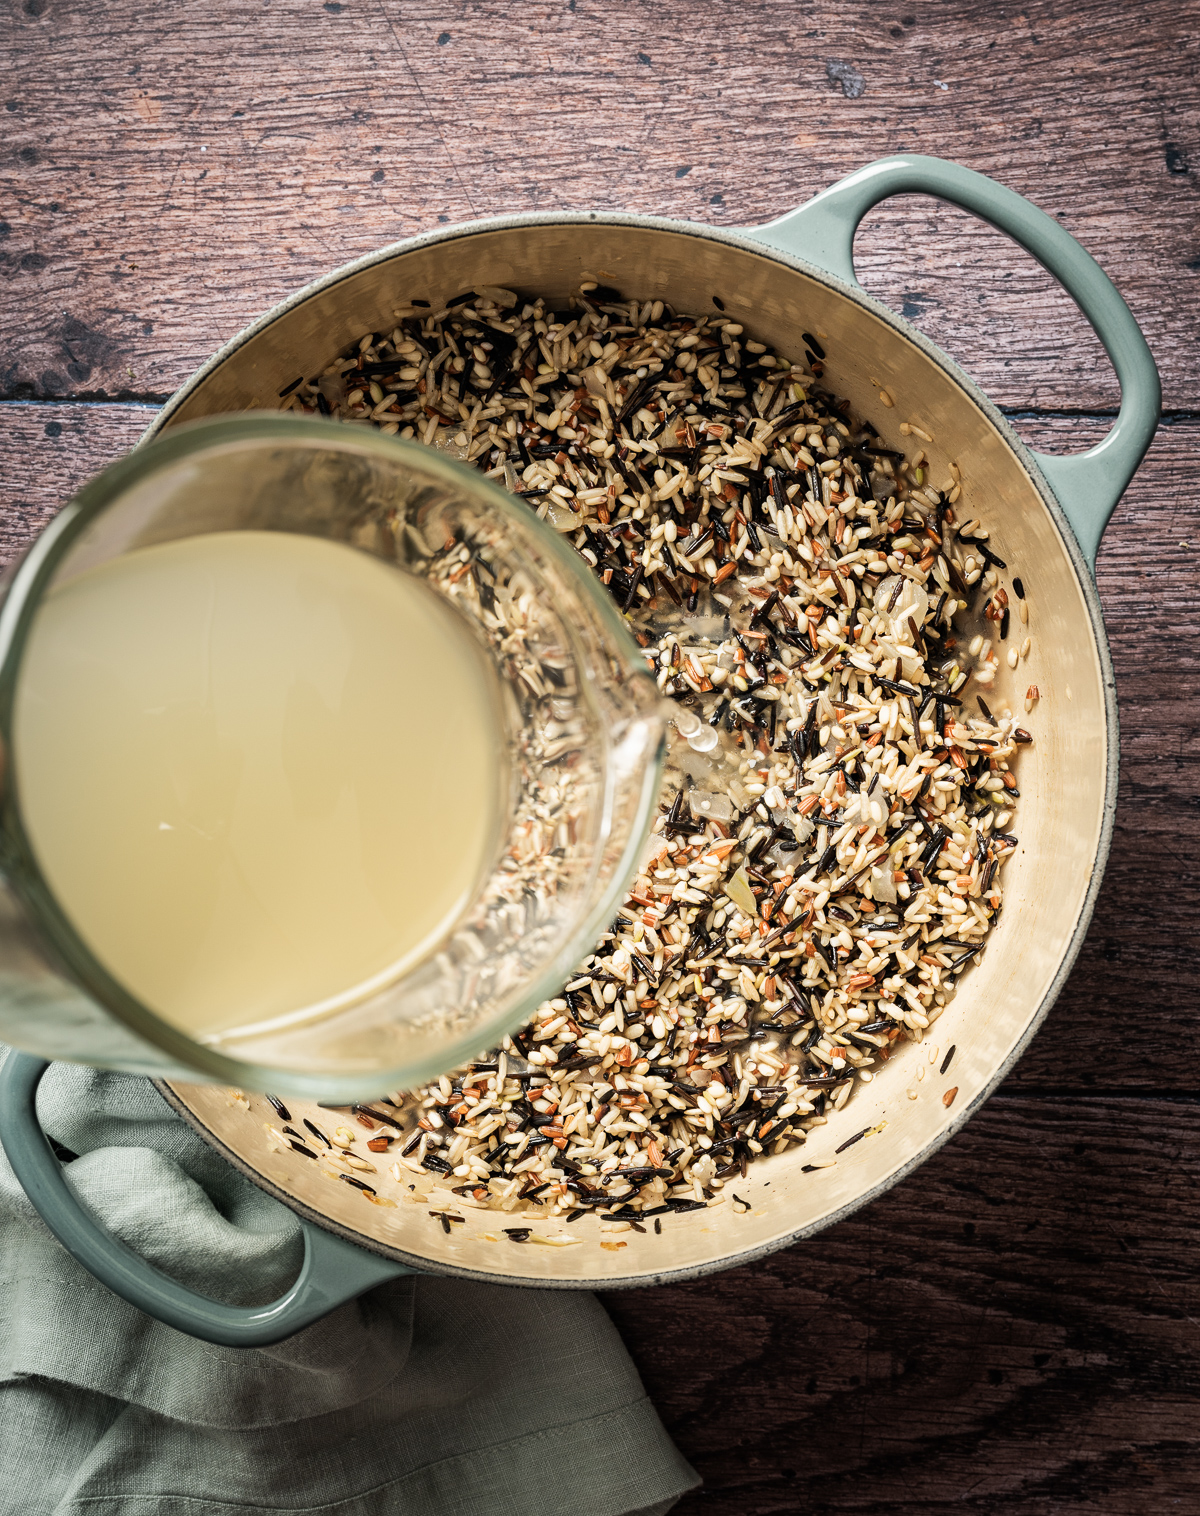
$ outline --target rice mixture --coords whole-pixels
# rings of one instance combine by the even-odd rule
[[[597,1209],[629,1219],[702,1206],[762,1153],[785,1151],[871,1080],[901,1041],[920,1041],[982,945],[1002,902],[1000,867],[1017,843],[1008,829],[1018,791],[1009,764],[1029,735],[986,703],[1011,613],[985,529],[956,519],[960,474],[932,481],[925,455],[881,447],[874,427],[821,387],[824,353],[819,336],[806,334],[806,364],[788,363],[724,315],[686,316],[585,280],[565,310],[483,286],[436,310],[414,300],[391,333],[364,335],[356,352],[285,392],[284,407],[362,422],[459,453],[506,486],[572,541],[626,614],[663,693],[679,703],[673,768],[646,862],[611,929],[561,993],[489,1058],[360,1114],[404,1169],[430,1172],[478,1206],[548,1216]],[[1022,625],[1007,655],[1013,668],[1030,647]],[[961,627],[972,601],[984,612],[973,637]],[[901,423],[901,434],[932,442],[917,424]],[[1022,624],[1027,617],[1021,581],[1012,580]]]

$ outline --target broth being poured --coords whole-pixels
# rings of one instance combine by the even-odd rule
[[[423,581],[352,547],[302,535],[251,531],[216,533],[137,550],[56,586],[36,614],[16,691],[13,758],[21,813],[37,860],[69,921],[100,963],[140,1001],[194,1037],[264,1030],[332,1012],[385,985],[435,950],[471,902],[497,847],[505,748],[495,676],[466,625]]]

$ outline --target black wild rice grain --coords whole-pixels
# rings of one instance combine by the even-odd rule
[[[1008,568],[1006,562],[993,553],[982,539],[960,536],[959,541],[968,545],[971,549],[982,557],[989,565],[1002,569]]]
[[[353,1187],[372,1195],[376,1195],[378,1192],[369,1185],[353,1176],[345,1173],[339,1173],[337,1177]]]
[[[356,1114],[362,1114],[377,1121],[391,1126],[396,1130],[401,1132],[405,1131],[405,1125],[400,1118],[383,1112],[375,1107],[356,1104],[351,1107]]]

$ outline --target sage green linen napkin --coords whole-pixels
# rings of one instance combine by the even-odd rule
[[[52,1238],[0,1157],[0,1470],[0,1516],[243,1516],[258,1511],[350,1516],[662,1516],[698,1479],[668,1438],[609,1319],[591,1294],[496,1287],[423,1276],[390,1281],[274,1348],[236,1350],[201,1343],[140,1313],[100,1285]],[[167,1107],[148,1081],[56,1063],[42,1082],[38,1110],[46,1131],[77,1156],[65,1169],[73,1188],[110,1230],[175,1278],[219,1299],[248,1305],[277,1297],[298,1271],[302,1248],[296,1216],[230,1167]]]

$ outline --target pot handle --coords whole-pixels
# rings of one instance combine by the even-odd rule
[[[1115,425],[1101,443],[1083,454],[1063,457],[1034,452],[1033,457],[1061,505],[1093,571],[1100,539],[1115,507],[1149,445],[1157,425],[1161,396],[1159,375],[1144,336],[1124,300],[1095,261],[1058,222],[1017,193],[976,172],[949,161],[922,155],[906,155],[877,160],[829,187],[806,204],[775,221],[748,231],[758,241],[813,262],[851,285],[858,286],[853,261],[853,239],[863,216],[880,201],[900,193],[925,193],[939,197],[981,217],[1009,235],[1061,282],[1098,335],[1115,369],[1121,390],[1121,405]]]
[[[417,1271],[369,1252],[305,1221],[300,1222],[304,1237],[304,1261],[298,1278],[282,1297],[264,1306],[238,1307],[211,1300],[170,1279],[105,1230],[77,1199],[38,1121],[35,1101],[39,1082],[49,1066],[47,1060],[13,1051],[0,1069],[0,1144],[27,1196],[55,1236],[84,1267],[116,1294],[150,1316],[196,1338],[227,1347],[260,1347],[278,1343],[379,1283]]]

